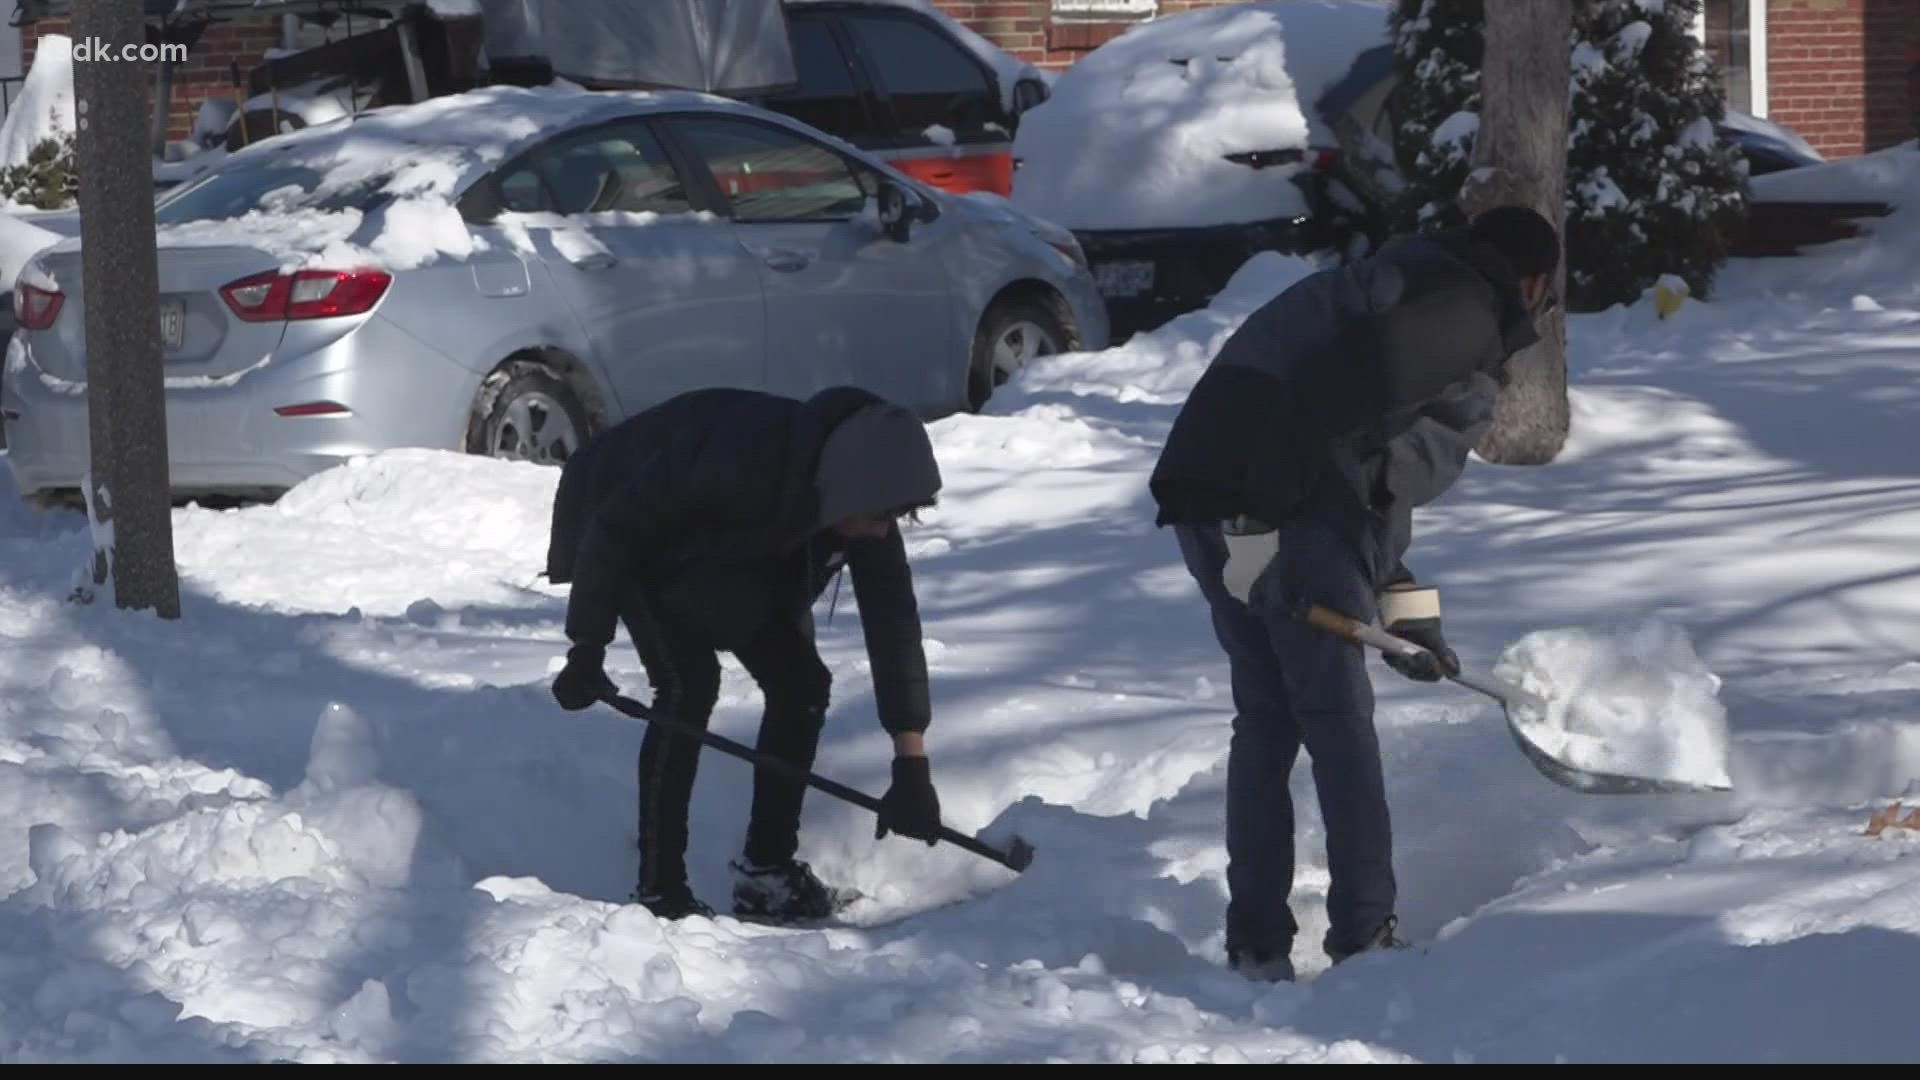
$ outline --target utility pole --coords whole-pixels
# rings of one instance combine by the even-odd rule
[[[179,586],[171,528],[170,474],[159,319],[153,173],[148,124],[149,65],[137,57],[146,37],[141,0],[74,0],[71,19],[72,39],[92,46],[73,70],[76,121],[75,160],[79,183],[91,463],[85,492],[94,539],[94,584],[104,584],[110,574],[118,608],[153,611],[166,620],[180,618]],[[132,46],[133,58],[120,54]]]

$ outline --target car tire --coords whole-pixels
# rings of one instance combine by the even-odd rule
[[[467,443],[467,452],[507,460],[529,461],[538,464],[563,465],[592,434],[590,415],[578,395],[558,373],[538,364],[521,363],[502,366],[484,382],[470,422]]]
[[[967,407],[970,412],[979,413],[995,390],[1035,358],[1077,349],[1077,341],[1055,303],[1024,296],[995,301],[982,319],[974,341],[968,376]]]

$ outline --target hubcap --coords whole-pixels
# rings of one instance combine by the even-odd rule
[[[993,351],[993,372],[996,385],[1006,381],[1034,359],[1059,352],[1060,346],[1044,328],[1029,320],[1020,320],[1007,325],[995,343]]]
[[[567,411],[550,395],[537,391],[526,391],[511,399],[495,429],[490,450],[493,457],[552,465],[563,465],[578,448],[578,434]]]

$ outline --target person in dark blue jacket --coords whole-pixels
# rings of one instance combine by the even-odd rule
[[[563,468],[552,513],[547,577],[571,587],[565,629],[572,646],[551,690],[562,708],[581,710],[615,692],[604,670],[605,650],[624,624],[650,679],[657,711],[704,728],[721,689],[718,652],[732,652],[766,695],[756,750],[804,770],[813,764],[829,701],[831,678],[815,647],[812,606],[843,566],[850,571],[872,670],[879,721],[893,741],[892,785],[881,800],[875,839],[892,832],[934,844],[942,827],[923,737],[930,720],[927,666],[912,578],[897,520],[934,504],[942,481],[925,426],[911,412],[856,387],[834,387],[803,401],[743,388],[718,387],[687,392],[629,418],[585,445]],[[662,919],[713,914],[687,881],[688,814],[701,745],[692,739],[651,725],[644,736],[638,766],[641,866],[635,898]],[[796,856],[804,784],[756,769],[747,837],[735,861],[734,914],[773,921],[815,920],[834,911],[837,896]]]
[[[1316,602],[1365,622],[1375,621],[1430,650],[1417,661],[1388,660],[1402,675],[1427,682],[1459,670],[1442,633],[1437,590],[1419,585],[1403,560],[1411,541],[1411,511],[1450,489],[1488,425],[1512,355],[1538,341],[1535,319],[1551,308],[1561,243],[1552,223],[1528,208],[1509,206],[1488,211],[1457,230],[1397,238],[1368,259],[1309,275],[1254,312],[1226,342],[1181,407],[1150,481],[1160,525],[1174,527],[1185,562],[1210,606],[1213,628],[1229,659],[1235,708],[1227,793],[1228,903],[1226,945],[1233,966],[1262,978],[1289,979],[1296,922],[1291,912],[1295,827],[1288,777],[1303,746],[1309,755],[1326,830],[1329,928],[1321,947],[1337,963],[1363,950],[1398,946],[1391,828],[1373,713],[1374,697],[1360,648],[1301,620],[1302,608]]]

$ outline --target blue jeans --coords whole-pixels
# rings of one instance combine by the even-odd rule
[[[1210,606],[1215,633],[1229,660],[1234,710],[1228,768],[1226,820],[1229,897],[1226,943],[1230,950],[1288,954],[1298,927],[1288,903],[1295,869],[1295,819],[1288,779],[1302,746],[1309,754],[1325,831],[1331,884],[1327,900],[1330,928],[1322,946],[1330,952],[1356,950],[1371,938],[1396,906],[1389,813],[1373,716],[1374,698],[1362,648],[1303,622],[1293,611],[1303,601],[1319,603],[1366,622],[1377,615],[1372,567],[1364,548],[1321,519],[1306,517],[1280,529],[1278,550],[1243,605],[1221,583],[1228,550],[1218,527],[1176,526],[1183,557]]]

